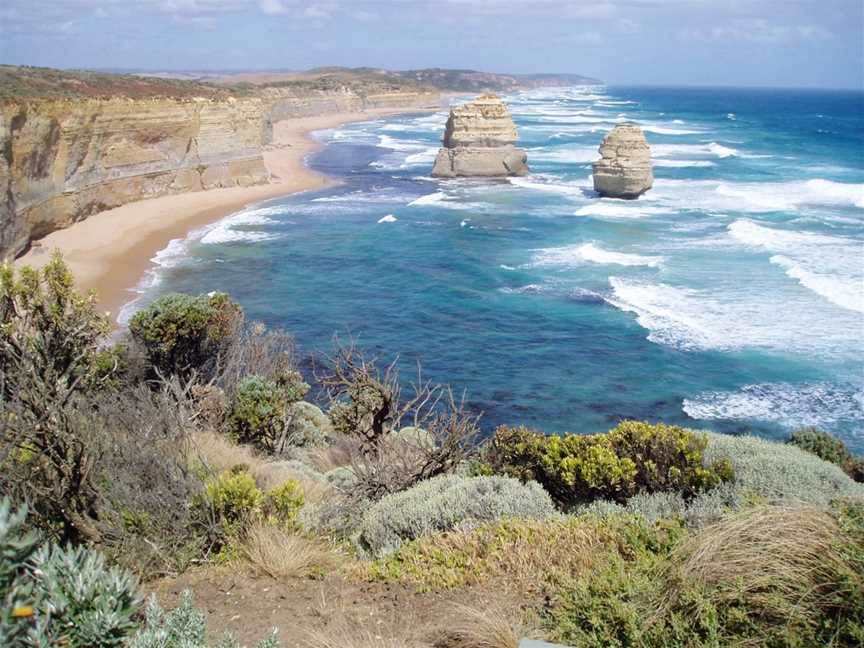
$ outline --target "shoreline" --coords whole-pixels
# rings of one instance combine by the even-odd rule
[[[46,264],[55,250],[60,251],[74,276],[79,290],[96,290],[100,309],[108,312],[115,327],[123,307],[137,298],[136,287],[155,265],[152,259],[173,240],[186,238],[191,232],[216,222],[255,203],[305,191],[313,191],[336,185],[338,181],[307,167],[307,157],[323,149],[323,144],[311,137],[311,133],[354,122],[372,120],[378,117],[415,112],[435,111],[440,108],[380,108],[357,112],[344,112],[283,120],[274,124],[274,141],[263,150],[264,161],[271,175],[271,182],[264,185],[225,188],[165,196],[133,202],[91,216],[66,228],[57,230],[34,242],[30,250],[13,262],[17,266],[29,265],[38,268]]]

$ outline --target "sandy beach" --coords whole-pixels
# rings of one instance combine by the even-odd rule
[[[321,189],[335,181],[309,169],[305,163],[307,157],[321,148],[321,144],[309,136],[313,131],[335,127],[349,122],[369,120],[384,115],[424,110],[387,108],[347,113],[336,113],[281,121],[274,125],[274,141],[262,154],[272,177],[271,184],[248,187],[235,187],[167,196],[131,203],[99,213],[71,226],[45,236],[26,254],[15,261],[16,265],[42,266],[49,260],[53,250],[59,250],[75,276],[79,287],[84,290],[95,289],[99,296],[100,307],[116,318],[121,306],[135,298],[134,288],[153,264],[151,259],[173,239],[185,237],[188,233],[257,202],[301,191]]]

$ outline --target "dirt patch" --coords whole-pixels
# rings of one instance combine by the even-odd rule
[[[188,589],[194,591],[196,607],[207,610],[209,635],[216,638],[229,631],[244,645],[262,638],[272,627],[277,627],[283,646],[302,646],[312,632],[335,637],[348,631],[374,641],[362,645],[402,646],[409,648],[430,648],[454,622],[460,605],[476,608],[512,609],[514,617],[522,616],[517,599],[497,585],[472,586],[440,593],[421,592],[400,584],[355,581],[333,574],[319,580],[304,578],[275,579],[254,574],[245,569],[220,567],[192,571],[177,577],[151,583],[150,587],[165,608],[173,607],[182,591]]]

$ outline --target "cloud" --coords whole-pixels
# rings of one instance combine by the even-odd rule
[[[279,0],[259,0],[258,4],[261,11],[268,15],[282,15],[288,13],[288,8]]]
[[[794,41],[823,41],[832,38],[833,34],[826,28],[816,25],[786,25],[772,24],[767,19],[756,18],[736,20],[724,25],[718,25],[708,29],[685,29],[678,32],[678,39],[688,41],[742,41],[760,44],[777,44]]]

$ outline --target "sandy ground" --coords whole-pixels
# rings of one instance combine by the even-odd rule
[[[135,297],[133,289],[152,265],[151,258],[173,239],[182,238],[192,231],[260,201],[305,190],[317,190],[334,182],[330,179],[309,169],[304,163],[308,155],[320,149],[321,145],[308,136],[312,131],[335,127],[348,122],[370,120],[382,115],[419,111],[423,109],[372,109],[362,112],[338,113],[281,121],[274,126],[274,142],[264,153],[264,160],[273,177],[272,184],[244,188],[238,187],[167,196],[132,203],[94,215],[65,229],[47,235],[16,261],[16,265],[42,266],[49,260],[51,250],[59,250],[75,276],[80,289],[96,289],[101,307],[115,318],[121,306]]]

